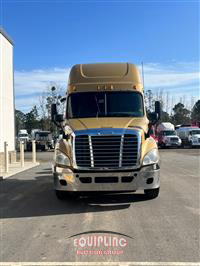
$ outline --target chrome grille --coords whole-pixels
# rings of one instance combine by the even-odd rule
[[[93,152],[94,160],[94,167],[119,167],[119,161],[120,149],[121,137],[120,135],[118,136],[93,136],[91,137],[92,143]]]
[[[173,137],[169,139],[173,142],[177,142],[178,140],[178,138],[177,137]]]
[[[75,138],[75,149],[76,163],[78,167],[94,168],[111,168],[128,167],[132,167],[137,165],[138,157],[138,138],[136,134],[125,134],[123,135],[94,135],[96,136],[90,135],[77,135]]]

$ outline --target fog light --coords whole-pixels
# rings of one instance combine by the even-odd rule
[[[146,182],[148,184],[152,184],[153,182],[153,178],[148,178]]]
[[[61,179],[60,182],[60,183],[62,186],[66,186],[67,184],[66,180]]]

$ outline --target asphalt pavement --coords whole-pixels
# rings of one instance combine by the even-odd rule
[[[200,261],[199,248],[199,227],[200,223],[199,214],[200,201],[199,194],[199,175],[200,171],[199,156],[200,149],[167,149],[160,150],[161,158],[161,189],[159,197],[153,200],[146,200],[142,191],[135,193],[114,194],[110,195],[85,197],[60,201],[54,195],[50,161],[51,162],[54,152],[40,152],[37,156],[40,166],[28,170],[0,182],[0,212],[1,224],[0,261],[5,262],[11,261],[18,262],[62,262],[66,261],[77,262],[97,261],[108,262],[130,261],[135,262],[160,262],[160,266],[164,262],[184,262],[188,265]],[[124,238],[127,243],[125,247],[106,247],[102,245],[98,247],[74,247],[73,242],[77,237],[99,236]],[[102,254],[76,255],[77,250],[102,250]],[[106,250],[117,251],[123,251],[119,254],[107,255]],[[25,153],[26,159],[31,158],[31,153]]]

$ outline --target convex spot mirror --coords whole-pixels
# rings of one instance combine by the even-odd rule
[[[51,107],[51,121],[54,122],[55,120],[55,118],[58,113],[57,112],[57,108],[56,104],[52,104]]]
[[[159,120],[161,116],[161,105],[159,101],[155,101],[155,112],[158,116],[157,120],[158,119]]]

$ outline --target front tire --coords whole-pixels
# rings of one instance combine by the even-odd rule
[[[148,189],[144,190],[145,195],[147,198],[148,199],[153,199],[157,197],[158,197],[160,188],[157,188],[153,189]]]
[[[67,198],[72,199],[78,199],[79,195],[79,193],[75,192],[63,191],[59,190],[55,190],[55,192],[57,199],[62,200],[66,200]]]
[[[163,150],[164,149],[166,148],[166,145],[162,142],[160,146]]]
[[[55,192],[57,199],[61,200],[65,200],[67,197],[67,193],[65,191],[55,190]]]

